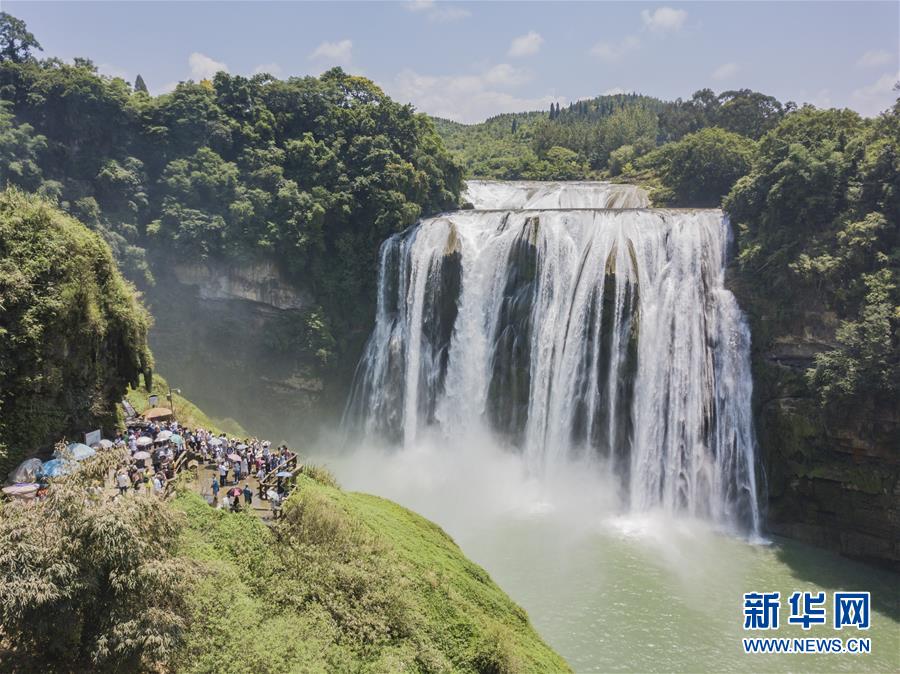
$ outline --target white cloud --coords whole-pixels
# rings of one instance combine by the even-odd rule
[[[217,72],[221,71],[228,72],[228,66],[223,62],[217,61],[207,55],[197,52],[192,52],[188,58],[188,62],[192,78],[196,80],[211,79]]]
[[[261,64],[255,67],[252,71],[254,75],[263,74],[268,74],[276,77],[280,77],[282,70],[281,66],[277,63],[273,62],[271,63]]]
[[[428,21],[440,23],[453,21],[463,19],[471,16],[471,12],[467,9],[459,6],[440,4],[439,6],[434,0],[409,0],[405,5],[407,10],[421,14],[427,17]]]
[[[887,64],[891,62],[893,56],[886,50],[880,49],[878,50],[870,50],[861,56],[857,62],[857,65],[863,67],[874,67]]]
[[[332,63],[345,65],[350,63],[352,59],[352,51],[353,43],[350,39],[345,39],[338,42],[322,42],[308,57],[313,60],[324,60]]]
[[[640,46],[640,42],[635,36],[627,36],[621,40],[616,42],[610,41],[602,41],[595,44],[590,50],[590,54],[597,57],[606,62],[613,62],[618,61],[628,53],[636,49]]]
[[[729,62],[721,65],[712,72],[712,78],[719,81],[731,79],[739,72],[740,68],[735,62]]]
[[[499,64],[471,74],[440,76],[422,74],[406,68],[384,87],[392,97],[400,101],[413,103],[417,108],[430,114],[468,123],[476,122],[500,113],[544,109],[552,102],[567,103],[565,99],[550,93],[544,96],[521,96],[514,93],[515,88],[531,79],[527,72],[507,64]]]
[[[508,53],[509,57],[518,57],[532,55],[538,53],[544,41],[543,37],[537,32],[532,30],[525,34],[517,37],[513,39],[509,48]]]
[[[687,11],[668,7],[661,7],[652,12],[648,10],[642,10],[641,15],[645,27],[652,31],[659,33],[672,32],[676,32],[681,29],[687,17]]]
[[[884,74],[871,84],[857,89],[852,93],[853,107],[864,115],[873,116],[877,115],[885,110],[893,104],[897,97],[894,87],[900,79],[900,72]]]
[[[618,95],[626,93],[626,90],[622,87],[613,87],[602,92],[602,95],[612,96],[614,95]]]
[[[526,82],[530,79],[530,75],[525,71],[514,67],[508,64],[503,63],[492,67],[485,71],[482,76],[485,82],[494,85],[506,87],[513,87]]]

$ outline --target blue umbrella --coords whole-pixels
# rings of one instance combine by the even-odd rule
[[[184,444],[184,441],[182,437],[178,434],[174,434],[169,437],[169,442],[176,444],[176,445],[180,445]]]
[[[288,477],[292,477],[293,473],[286,471],[281,471],[277,473],[276,472],[276,477],[281,478]]]
[[[43,463],[40,473],[44,476],[54,478],[70,474],[76,470],[77,464],[71,460],[56,458]]]
[[[72,443],[68,445],[67,450],[71,457],[78,461],[84,460],[96,454],[96,450],[82,443]]]

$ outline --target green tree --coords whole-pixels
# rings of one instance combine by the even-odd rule
[[[9,109],[9,103],[0,101],[0,189],[10,184],[33,190],[40,188],[43,178],[40,162],[42,153],[46,150],[47,145],[45,136],[33,134],[33,128],[28,124],[17,124]]]
[[[25,22],[5,12],[0,12],[0,62],[9,61],[16,63],[20,63],[31,60],[31,49],[43,50],[41,46],[32,34],[28,31]]]
[[[146,84],[145,84],[144,80],[140,74],[138,74],[135,81],[134,86],[134,91],[149,94],[149,91]]]
[[[785,114],[786,109],[778,100],[771,96],[749,90],[744,89],[735,91],[728,91],[721,93],[718,97],[718,105],[713,116],[716,124],[728,130],[757,140],[765,133],[775,127]]]
[[[753,141],[739,135],[717,128],[708,128],[686,136],[676,143],[665,146],[661,152],[663,159],[661,170],[663,184],[671,191],[674,204],[685,206],[719,206],[721,201],[738,179],[750,172],[755,147]]]
[[[814,368],[807,371],[807,378],[818,394],[823,405],[844,403],[875,395],[896,398],[900,392],[900,295],[896,270],[883,269],[876,273],[862,276],[868,291],[856,320],[844,321],[836,333],[838,348],[817,354]]]

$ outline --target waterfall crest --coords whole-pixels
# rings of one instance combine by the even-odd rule
[[[648,209],[646,195],[636,187],[584,182],[562,183],[470,181],[465,199],[476,207],[427,219],[385,241],[380,250],[376,324],[359,366],[347,416],[365,431],[400,445],[412,445],[423,428],[437,429],[451,436],[456,429],[482,425],[502,443],[522,453],[533,471],[547,471],[567,459],[593,457],[615,476],[623,508],[639,511],[657,508],[694,515],[755,532],[759,530],[748,328],[734,297],[723,285],[729,225],[719,210]]]

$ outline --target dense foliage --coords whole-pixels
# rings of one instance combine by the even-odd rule
[[[795,108],[793,103],[783,104],[770,96],[749,90],[726,91],[717,95],[709,89],[697,91],[690,100],[669,102],[637,94],[606,95],[573,103],[566,108],[552,105],[550,113],[534,112],[498,115],[479,124],[465,125],[445,120],[436,120],[437,128],[448,148],[460,158],[470,176],[504,179],[555,179],[560,172],[557,159],[562,148],[575,154],[566,157],[565,174],[566,178],[592,178],[618,175],[630,167],[637,159],[661,146],[712,126],[754,140],[773,128],[784,116]],[[729,184],[719,194],[727,192]]]
[[[852,111],[804,108],[789,115],[761,139],[751,173],[737,182],[724,204],[739,232],[741,274],[754,288],[752,295],[775,305],[774,310],[755,309],[770,314],[776,323],[768,328],[769,336],[800,318],[804,311],[832,312],[842,321],[836,335],[838,348],[820,353],[808,379],[823,404],[844,405],[845,411],[866,400],[877,400],[888,409],[896,409],[900,398],[900,176],[900,102],[875,120],[864,120]]]
[[[322,306],[312,324],[321,334],[317,342],[325,344],[368,320],[374,287],[377,250],[382,239],[412,224],[420,215],[456,206],[462,174],[443,149],[429,119],[390,99],[372,81],[334,69],[321,76],[277,80],[266,74],[249,78],[219,73],[211,80],[181,82],[172,93],[154,97],[120,79],[100,76],[91,62],[82,58],[69,65],[57,59],[38,60],[19,47],[14,58],[0,55],[0,181],[40,192],[105,236],[126,274],[137,280],[153,280],[146,250],[164,251],[164,258],[244,260],[255,255],[273,256],[287,275],[310,290]],[[0,26],[16,21],[6,14]]]
[[[0,669],[7,672],[158,671],[182,643],[189,613],[186,598],[194,577],[192,562],[178,555],[180,517],[155,496],[140,494],[109,501],[93,489],[102,485],[108,468],[120,458],[114,453],[107,453],[85,461],[74,475],[55,481],[47,499],[33,503],[0,503]]]
[[[15,461],[36,448],[56,441],[60,436],[98,427],[110,428],[117,422],[115,405],[129,384],[152,365],[146,337],[150,318],[140,304],[131,285],[122,278],[107,244],[96,234],[43,199],[12,188],[0,193],[0,474],[5,474]]]
[[[636,161],[639,170],[648,171],[659,178],[662,188],[653,193],[654,202],[680,206],[703,207],[718,207],[735,182],[749,172],[755,151],[755,142],[745,137],[714,126],[687,135],[678,141],[666,144]]]

